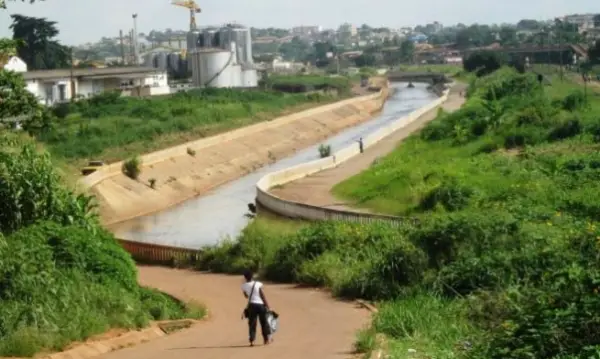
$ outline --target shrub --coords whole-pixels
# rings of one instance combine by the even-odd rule
[[[318,149],[320,157],[323,158],[329,157],[331,154],[331,146],[329,145],[321,144]]]
[[[147,181],[149,181],[149,186],[153,189],[155,189],[156,184],[156,180],[155,178],[151,178]]]
[[[135,156],[123,162],[122,169],[123,174],[130,178],[136,181],[141,173],[141,161],[140,157],[136,156]]]
[[[188,147],[187,150],[187,154],[193,157],[196,155],[196,151],[190,147]]]
[[[460,183],[458,179],[451,177],[444,179],[438,186],[433,189],[422,198],[419,205],[419,209],[423,211],[433,210],[440,206],[448,211],[456,211],[465,208],[469,203],[470,199],[474,193],[472,189]]]

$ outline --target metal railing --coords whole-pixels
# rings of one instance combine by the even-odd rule
[[[119,242],[126,251],[129,252],[133,259],[139,263],[175,266],[186,265],[192,265],[198,262],[199,256],[201,252],[200,250],[154,244],[118,239]]]

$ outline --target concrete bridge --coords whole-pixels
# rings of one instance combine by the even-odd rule
[[[389,81],[406,82],[422,82],[434,84],[443,83],[449,83],[450,79],[446,75],[442,73],[430,72],[391,72],[387,74],[387,76]]]

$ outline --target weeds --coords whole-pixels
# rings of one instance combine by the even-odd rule
[[[319,154],[321,158],[325,158],[330,156],[331,154],[331,146],[329,145],[321,144],[318,149]]]
[[[141,174],[141,159],[139,156],[135,156],[123,162],[122,169],[123,174],[130,178],[131,179],[136,180],[138,179],[140,174]]]

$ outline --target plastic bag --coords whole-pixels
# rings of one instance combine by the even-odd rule
[[[270,310],[267,314],[266,318],[272,334],[276,332],[278,328],[278,319],[279,315],[275,312],[271,311]]]

